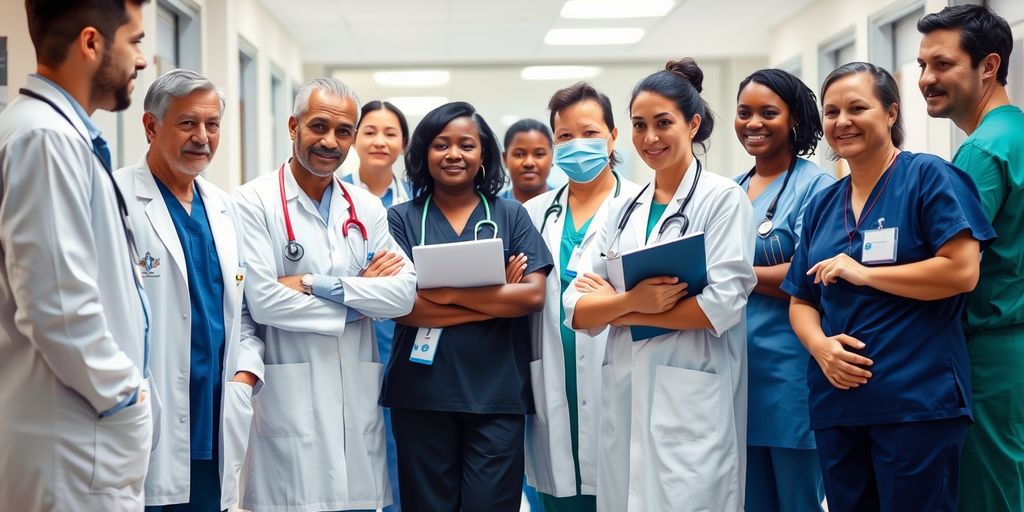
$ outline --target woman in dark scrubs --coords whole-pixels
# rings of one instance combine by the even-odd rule
[[[397,321],[393,350],[382,392],[382,405],[392,408],[392,422],[397,446],[402,508],[407,511],[470,510],[519,511],[524,468],[523,460],[525,415],[532,412],[529,370],[531,355],[528,314],[543,309],[546,276],[552,266],[552,257],[523,207],[517,202],[495,198],[505,180],[499,145],[492,130],[469,103],[448,103],[428,113],[416,128],[406,154],[406,168],[415,199],[389,209],[390,231],[411,259],[414,245],[465,241],[496,236],[502,240],[509,261],[508,284],[476,288],[419,290],[413,312]],[[431,363],[410,361],[414,341],[429,330],[438,343]]]
[[[800,241],[782,289],[791,295],[790,318],[793,329],[816,363],[808,366],[810,426],[814,433],[830,512],[904,511],[953,511],[956,507],[960,455],[971,413],[970,378],[962,317],[965,293],[973,289],[979,277],[979,252],[996,237],[982,210],[977,189],[968,175],[937,156],[900,150],[903,134],[897,83],[885,69],[857,61],[836,69],[825,79],[821,94],[824,134],[834,153],[848,162],[851,174],[817,194],[806,208]]]

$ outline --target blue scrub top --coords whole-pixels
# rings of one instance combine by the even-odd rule
[[[191,458],[197,460],[212,460],[216,451],[222,384],[222,367],[225,333],[223,314],[223,282],[219,258],[200,191],[195,187],[191,216],[163,183],[157,179],[156,182],[166,203],[184,254],[191,309],[191,362],[189,375],[190,391],[189,401],[190,409]],[[182,340],[167,340],[168,344]]]
[[[748,351],[748,422],[747,441],[749,445],[812,450],[815,446],[808,419],[807,353],[790,326],[788,312],[789,301],[752,292],[746,307]],[[791,261],[798,243],[804,210],[814,195],[837,181],[829,173],[806,159],[798,158],[784,190],[785,172],[775,178],[761,194],[752,200],[753,214],[749,235],[755,240],[754,266],[773,266]],[[756,235],[757,226],[762,223],[769,207],[778,194],[778,201],[773,218],[774,230],[766,239]],[[749,183],[746,172],[734,178],[746,191]]]
[[[381,403],[384,407],[485,414],[524,414],[534,412],[529,367],[531,348],[529,315],[516,318],[498,318],[443,328],[432,366],[412,363],[409,357],[418,328],[399,324],[395,328],[394,344],[383,385]],[[528,259],[526,274],[540,271],[547,275],[553,265],[552,256],[522,205],[517,202],[490,198],[492,220],[498,225],[498,235],[503,241],[505,262],[511,254],[525,253]],[[388,218],[392,235],[411,259],[412,247],[420,242],[420,229],[423,200],[414,200],[389,208]],[[473,240],[475,224],[486,217],[481,203],[473,210],[462,233],[457,234],[434,202],[430,203],[426,225],[426,244],[433,244]],[[484,238],[492,235],[490,227],[482,227],[479,236]]]
[[[962,318],[965,294],[934,301],[922,301],[895,296],[869,287],[852,285],[842,280],[830,286],[815,285],[806,271],[817,262],[844,252],[861,262],[864,231],[876,229],[880,218],[884,218],[884,227],[898,227],[897,260],[893,265],[902,265],[933,258],[939,248],[955,235],[966,230],[986,248],[996,235],[984,214],[975,185],[967,174],[936,156],[903,151],[885,171],[867,199],[864,218],[858,230],[847,202],[851,178],[846,177],[815,196],[805,213],[801,236],[790,270],[782,286],[786,292],[819,307],[823,332],[829,336],[845,333],[867,344],[859,353],[873,360],[872,377],[865,385],[849,390],[838,390],[829,383],[814,360],[808,358],[807,374],[812,429],[932,420],[971,415],[970,374]],[[851,229],[852,249],[843,217]]]

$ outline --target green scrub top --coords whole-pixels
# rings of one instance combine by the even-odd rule
[[[661,218],[667,207],[667,203],[663,204],[655,202],[652,203],[646,229],[646,240],[649,241],[654,228]]]
[[[576,333],[565,325],[566,320],[564,307],[559,307],[560,336],[563,348],[563,361],[565,372],[565,386],[570,426],[571,440],[577,486],[576,496],[559,498],[539,493],[545,509],[550,512],[591,511],[596,509],[596,500],[594,496],[582,495],[580,484],[581,478],[579,455],[579,431],[578,386],[576,360]],[[593,217],[589,219],[577,230],[574,224],[571,209],[567,203],[559,251],[559,266],[562,270],[560,276],[561,292],[563,296],[577,274],[567,271],[572,255],[582,242],[592,221]]]
[[[968,295],[966,308],[967,330],[971,332],[1024,324],[1024,237],[1016,236],[1020,226],[1024,225],[1024,139],[1020,135],[1024,130],[1024,112],[1011,104],[994,109],[984,116],[978,128],[955,153],[953,163],[972,177],[978,188],[985,213],[990,220],[999,238],[985,250],[981,262],[979,283],[974,291]]]

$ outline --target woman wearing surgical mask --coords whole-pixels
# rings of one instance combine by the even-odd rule
[[[614,197],[634,195],[639,188],[612,171],[619,160],[613,149],[617,134],[609,99],[585,82],[557,91],[549,101],[550,123],[555,135],[554,162],[570,178],[567,184],[528,201],[525,206],[557,264],[548,277],[545,309],[534,319],[533,342],[536,360],[530,364],[536,414],[529,418],[526,441],[526,463],[528,480],[541,494],[544,510],[548,512],[596,510],[596,475],[601,392],[601,369],[606,339],[604,334],[593,337],[575,332],[564,325],[565,317],[561,297],[576,275],[576,268],[583,254],[596,249],[593,236],[608,222],[615,222],[609,215],[609,205]]]

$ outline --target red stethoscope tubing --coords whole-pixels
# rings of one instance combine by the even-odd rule
[[[368,233],[364,225],[358,218],[355,205],[349,193],[340,180],[335,176],[337,182],[343,196],[349,205],[349,217],[342,225],[342,234],[347,238],[350,228],[355,227],[359,232],[364,242],[368,244]],[[285,166],[283,163],[279,170],[279,186],[284,222],[289,245],[295,243],[296,239],[292,226],[285,191]]]

